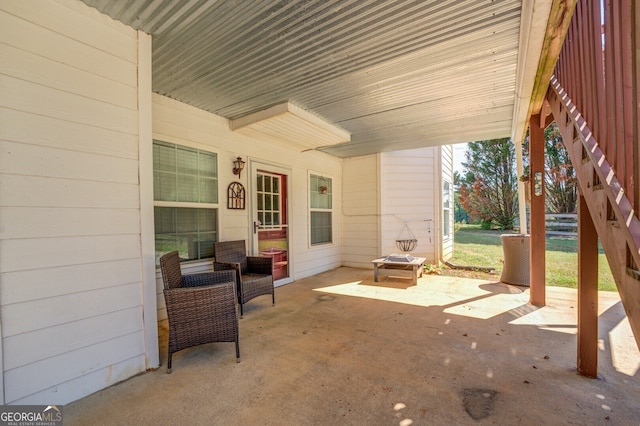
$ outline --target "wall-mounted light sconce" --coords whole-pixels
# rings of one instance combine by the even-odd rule
[[[234,175],[238,175],[238,178],[240,178],[241,173],[244,168],[245,162],[246,161],[243,161],[241,157],[237,157],[237,158],[233,163],[234,167],[233,168],[233,173]]]

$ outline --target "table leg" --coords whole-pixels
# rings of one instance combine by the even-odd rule
[[[378,282],[378,264],[374,264],[374,282]]]

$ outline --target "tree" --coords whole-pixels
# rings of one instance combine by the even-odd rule
[[[578,190],[577,177],[568,153],[555,122],[545,129],[545,175],[546,197],[546,210],[553,213],[576,213]]]
[[[575,213],[577,208],[578,186],[576,173],[571,163],[570,158],[555,122],[545,129],[545,188],[546,208],[547,212],[554,213]],[[523,156],[526,161],[529,157],[529,139],[528,134],[523,144]],[[525,174],[528,174],[528,165],[525,164]]]
[[[465,174],[461,176],[460,195],[459,199],[463,207],[469,214],[472,220],[478,220],[486,227],[497,227],[501,229],[513,229],[515,219],[517,215],[517,177],[515,161],[515,147],[508,138],[488,140],[469,143],[466,155],[466,163],[461,163],[465,168]]]
[[[460,186],[462,182],[462,178],[459,172],[456,170],[453,175],[454,181],[454,221],[457,223],[469,223],[470,218],[469,215],[460,202],[459,198],[460,192]]]

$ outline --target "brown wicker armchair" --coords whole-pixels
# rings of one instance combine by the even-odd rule
[[[174,251],[161,256],[160,263],[164,286],[164,295],[169,325],[168,356],[167,372],[171,374],[172,360],[172,354],[177,351],[202,344],[214,342],[235,342],[237,363],[240,361],[238,324],[235,296],[235,274],[231,271],[226,271],[203,273],[182,276],[178,252]]]
[[[238,241],[215,242],[214,247],[215,257],[214,270],[227,270],[232,269],[236,271],[238,284],[237,295],[240,306],[240,316],[243,317],[243,304],[258,296],[272,294],[272,303],[275,304],[275,296],[273,276],[273,258],[264,256],[246,256],[245,240],[237,240]]]

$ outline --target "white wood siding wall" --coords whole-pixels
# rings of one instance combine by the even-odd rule
[[[260,162],[267,170],[270,165],[290,169],[289,186],[290,272],[295,280],[338,267],[341,263],[342,229],[342,159],[319,152],[302,150],[284,142],[280,143],[252,138],[230,131],[227,119],[159,95],[153,94],[153,139],[199,148],[217,153],[219,170],[219,241],[243,239],[249,244],[251,236],[250,215],[250,165],[246,165],[240,180],[247,190],[247,210],[229,210],[226,206],[226,191],[230,182],[239,180],[232,172],[232,162],[238,155],[249,162]],[[317,247],[309,247],[309,218],[308,201],[309,191],[308,174],[310,170],[332,178],[334,191],[333,196],[333,244]],[[211,270],[211,262],[194,262],[182,265],[184,273],[190,273]],[[158,270],[157,279],[158,319],[166,318],[162,289],[161,277]]]
[[[440,242],[438,230],[440,209],[438,205],[440,186],[439,177],[439,147],[434,147],[385,153],[381,153],[381,255],[402,252],[396,245],[396,241],[399,237],[406,238],[408,233],[404,232],[405,223],[419,243],[416,249],[410,253],[414,256],[426,257],[426,263],[438,263],[438,253],[437,246]]]
[[[353,158],[344,160],[344,221],[343,266],[372,268],[370,261],[376,257],[401,252],[396,245],[396,238],[408,238],[408,232],[404,230],[405,224],[418,241],[418,247],[410,254],[427,258],[428,263],[438,264],[441,254],[452,252],[452,241],[442,242],[442,172],[452,173],[451,147],[432,147],[420,149],[392,152]],[[444,159],[450,166],[442,168],[440,161]]]
[[[439,148],[440,154],[440,164],[442,181],[447,180],[450,184],[451,198],[450,202],[451,208],[449,212],[449,223],[451,228],[450,237],[442,239],[442,247],[441,260],[448,260],[453,256],[454,246],[454,204],[453,193],[454,189],[453,184],[453,147],[450,145],[446,145]],[[440,235],[443,236],[443,230],[441,225]],[[440,215],[444,215],[444,211],[442,208]],[[441,200],[441,207],[443,204],[443,200]],[[440,193],[442,199],[442,189]]]
[[[373,155],[344,159],[344,186],[343,191],[344,197],[343,266],[371,268],[371,261],[380,255],[379,245],[380,241],[380,172],[379,161],[380,155]]]
[[[2,311],[2,345],[5,404],[65,404],[145,370],[145,351],[142,306],[140,214],[138,176],[138,33],[76,1],[3,0],[0,4],[0,189],[0,303]]]

